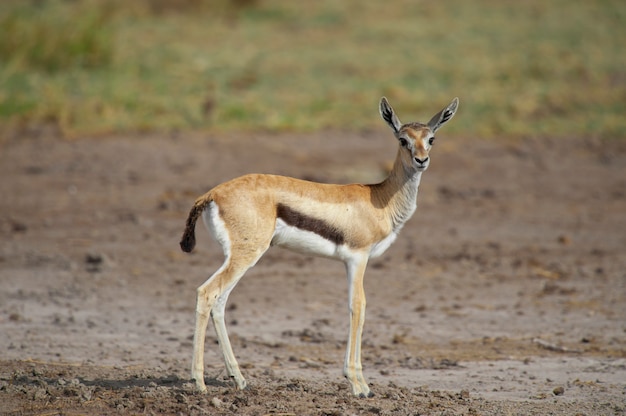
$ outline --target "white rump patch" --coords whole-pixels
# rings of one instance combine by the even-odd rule
[[[202,213],[203,222],[213,238],[220,244],[223,250],[225,257],[229,259],[231,248],[230,236],[224,222],[219,215],[219,208],[213,200]]]

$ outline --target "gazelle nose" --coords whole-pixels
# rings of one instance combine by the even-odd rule
[[[423,158],[425,159],[420,159],[416,157],[415,156],[415,161],[419,164],[424,164],[428,161],[429,157]]]

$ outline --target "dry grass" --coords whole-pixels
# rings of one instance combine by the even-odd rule
[[[376,111],[379,96],[387,95],[400,113],[423,120],[455,96],[461,97],[461,110],[447,131],[454,134],[489,137],[562,136],[626,137],[626,55],[622,52],[626,31],[626,4],[617,0],[592,1],[532,0],[521,2],[488,0],[432,2],[393,0],[384,2],[336,1],[294,2],[283,0],[140,0],[133,2],[115,0],[48,1],[34,3],[9,1],[0,5],[0,32],[10,34],[0,38],[0,128],[14,130],[42,123],[55,123],[68,136],[129,131],[209,130],[214,131],[365,129],[382,127]]]

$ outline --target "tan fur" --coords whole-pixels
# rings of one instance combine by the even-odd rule
[[[190,213],[185,230],[185,236],[189,235],[194,228],[195,222],[208,203],[213,200],[221,209],[221,216],[229,229],[237,229],[241,218],[250,215],[252,210],[257,221],[272,224],[276,221],[275,207],[281,203],[316,218],[324,219],[343,232],[347,239],[347,246],[358,249],[364,249],[389,234],[394,227],[394,218],[400,216],[401,207],[407,204],[406,199],[411,196],[409,189],[403,189],[407,184],[402,181],[402,165],[397,163],[388,179],[379,184],[373,185],[352,184],[346,185],[323,184],[275,175],[253,174],[242,176],[219,185],[197,199]]]
[[[403,129],[409,137],[413,138],[416,144],[414,156],[423,159],[428,157],[428,151],[425,147],[422,139],[428,135],[430,131],[427,127],[423,126],[417,129],[415,128],[409,128]]]
[[[394,166],[388,177],[381,183],[372,185],[354,184],[345,185],[323,184],[283,176],[260,174],[249,174],[218,185],[196,200],[189,214],[180,244],[183,251],[190,252],[195,244],[195,225],[201,214],[209,229],[223,249],[226,257],[225,262],[216,273],[197,289],[197,297],[192,376],[200,390],[206,390],[203,372],[204,339],[209,318],[213,320],[228,373],[240,389],[246,386],[230,344],[224,321],[225,304],[231,291],[248,269],[253,266],[272,243],[310,253],[339,259],[345,263],[349,282],[350,329],[343,373],[351,384],[353,395],[370,398],[371,392],[362,374],[361,357],[361,340],[366,302],[362,279],[370,256],[379,255],[393,242],[402,227],[415,211],[418,188],[422,174],[429,165],[430,140],[436,130],[455,114],[458,103],[457,99],[432,118],[428,125],[413,123],[402,125],[385,98],[380,103],[380,114],[391,127],[400,144]]]

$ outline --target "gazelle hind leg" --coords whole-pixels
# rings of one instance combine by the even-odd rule
[[[225,362],[228,374],[235,382],[239,388],[243,389],[246,383],[240,371],[231,346],[226,329],[224,319],[225,304],[230,293],[245,272],[257,259],[250,261],[248,267],[239,267],[233,266],[231,259],[227,258],[223,266],[197,290],[196,325],[194,336],[194,347],[192,367],[192,377],[195,381],[197,388],[201,391],[205,391],[206,387],[204,383],[204,346],[209,317],[213,320],[219,343]]]
[[[229,296],[238,281],[243,275],[247,269],[256,262],[256,258],[248,268],[235,272],[238,276],[232,284],[228,287],[218,296],[211,312],[211,316],[216,332],[218,340],[223,356],[228,375],[235,383],[240,390],[246,388],[246,382],[241,372],[237,361],[234,355],[227,331],[224,318],[225,316],[225,307]]]
[[[239,227],[228,227],[220,217],[217,206],[213,202],[203,214],[203,218],[209,230],[217,242],[222,246],[226,259],[224,263],[216,273],[197,289],[196,324],[194,336],[194,347],[192,363],[192,376],[199,391],[206,391],[204,380],[204,349],[207,325],[210,316],[214,324],[218,340],[224,359],[228,374],[240,389],[245,388],[246,382],[240,371],[239,366],[234,355],[224,320],[226,302],[231,292],[248,269],[255,265],[259,259],[269,247],[274,227],[271,223],[266,224],[267,230],[262,230],[257,225],[255,233],[248,233],[258,222],[254,216],[239,216],[238,221]],[[245,236],[239,235],[246,232]]]
[[[214,302],[219,295],[215,293],[216,290],[211,287],[217,279],[219,279],[229,262],[228,257],[221,268],[202,285],[197,290],[196,318],[193,347],[193,352],[191,374],[191,378],[194,379],[198,390],[202,391],[206,391],[204,379],[204,345],[209,318]]]

